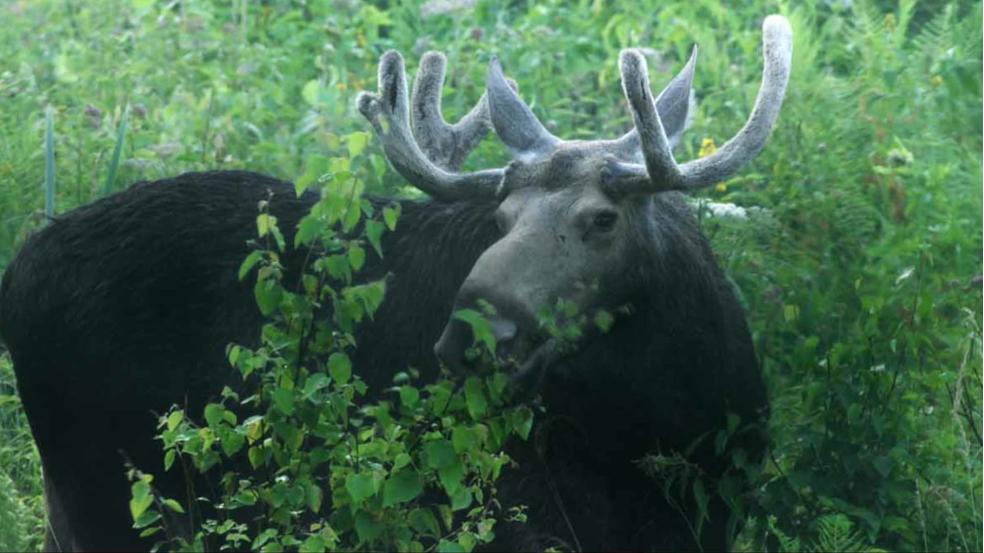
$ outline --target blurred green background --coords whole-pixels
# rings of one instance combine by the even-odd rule
[[[744,172],[701,196],[745,207],[745,217],[702,217],[722,264],[741,290],[773,401],[772,451],[762,473],[739,547],[750,550],[982,550],[981,394],[982,138],[981,2],[834,0],[808,3],[755,0],[732,3],[705,1],[578,2],[227,0],[5,0],[0,9],[0,271],[9,263],[19,244],[45,221],[46,186],[55,193],[46,202],[55,215],[133,182],[208,168],[247,168],[290,180],[303,173],[307,156],[343,154],[352,134],[369,130],[352,105],[356,91],[375,88],[375,61],[390,47],[404,52],[411,73],[425,50],[443,50],[450,60],[444,103],[449,120],[462,115],[481,95],[487,61],[495,53],[541,120],[562,138],[618,137],[630,124],[616,69],[620,48],[645,46],[655,87],[668,80],[683,64],[693,42],[701,46],[695,81],[698,109],[692,126],[676,153],[684,161],[725,142],[743,124],[757,91],[761,67],[761,20],[769,13],[786,13],[795,28],[794,68],[787,100],[768,147]],[[44,525],[38,457],[16,395],[9,358],[0,353],[0,550],[38,549]],[[369,160],[377,170],[370,189],[383,194],[406,191],[399,176],[387,169],[374,139]],[[507,158],[503,147],[490,138],[469,159],[470,168],[498,166]],[[46,114],[52,125],[46,156]]]

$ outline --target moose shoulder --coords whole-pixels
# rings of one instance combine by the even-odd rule
[[[546,410],[529,441],[508,446],[518,467],[504,473],[499,488],[503,505],[528,505],[529,523],[500,523],[494,549],[540,550],[553,546],[587,550],[728,548],[728,511],[722,499],[711,499],[698,544],[688,524],[699,516],[695,504],[671,505],[637,461],[649,452],[684,451],[699,438],[726,426],[730,413],[752,427],[720,452],[710,445],[694,448],[689,460],[712,478],[727,471],[731,450],[742,449],[753,462],[763,455],[768,404],[743,312],[680,193],[727,179],[762,149],[778,115],[789,73],[792,33],[783,17],[765,18],[763,83],[747,124],[713,156],[677,165],[671,150],[688,120],[695,55],[659,96],[652,97],[643,56],[629,49],[619,59],[624,91],[633,114],[634,129],[616,140],[564,141],[548,132],[507,82],[496,60],[490,66],[486,94],[459,124],[446,124],[439,109],[446,60],[434,52],[424,57],[411,95],[400,55],[389,51],[380,62],[378,94],[362,94],[358,107],[375,128],[388,159],[405,179],[431,196],[423,200],[376,199],[377,203],[401,202],[403,214],[397,230],[383,239],[384,258],[370,258],[364,271],[369,278],[393,275],[377,318],[360,329],[354,363],[371,389],[380,389],[403,367],[471,369],[464,353],[472,340],[469,328],[451,315],[456,309],[493,305],[492,328],[518,384],[538,393]],[[285,230],[293,227],[317,199],[314,193],[296,197],[291,184],[248,172],[211,172],[144,183],[65,214],[27,241],[0,284],[0,333],[11,351],[21,397],[43,460],[50,527],[46,546],[53,549],[146,549],[130,527],[123,457],[148,467],[160,461],[153,415],[176,403],[198,410],[236,376],[223,355],[228,342],[256,343],[262,323],[248,283],[238,281],[237,270],[253,234],[257,202],[265,199]],[[562,348],[539,327],[537,313],[561,299],[584,313],[603,310],[620,313],[607,333],[587,333],[575,349]],[[509,149],[515,160],[505,168],[460,173],[461,162],[490,129]],[[180,475],[155,481],[167,496],[184,497]],[[290,250],[283,259],[288,271],[299,271],[307,252]]]

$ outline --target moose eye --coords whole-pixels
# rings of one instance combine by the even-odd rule
[[[609,231],[613,229],[618,217],[617,213],[613,211],[604,211],[595,215],[593,219],[593,225],[600,230],[605,231]]]

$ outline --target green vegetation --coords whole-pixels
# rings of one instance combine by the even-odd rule
[[[524,515],[518,507],[502,514],[494,484],[510,459],[502,450],[507,439],[529,439],[534,413],[527,405],[506,406],[509,377],[501,372],[469,375],[463,382],[442,379],[419,387],[415,368],[394,374],[391,399],[364,405],[367,388],[348,355],[356,345],[354,330],[365,319],[372,318],[385,296],[386,279],[357,284],[353,279],[364,265],[367,248],[380,249],[380,234],[398,225],[399,203],[377,209],[361,195],[365,175],[347,157],[317,158],[325,163],[307,174],[320,175],[321,198],[300,222],[293,245],[313,248],[298,292],[285,285],[280,255],[288,244],[273,215],[261,210],[257,217],[258,238],[265,246],[246,257],[238,273],[242,279],[256,270],[255,296],[260,310],[271,319],[262,331],[262,344],[254,350],[233,343],[228,350],[229,361],[249,384],[247,395],[225,388],[220,402],[205,405],[203,417],[176,408],[160,417],[160,436],[165,446],[164,467],[194,482],[198,473],[221,478],[219,499],[185,504],[160,495],[154,487],[153,467],[137,467],[129,474],[133,481],[130,508],[136,527],[158,540],[161,548],[197,551],[223,549],[325,551],[395,549],[401,551],[468,551],[492,540],[498,515],[519,519]],[[199,529],[189,540],[169,529],[167,514],[190,515]],[[475,330],[487,346],[475,353],[495,353],[494,336]],[[364,147],[363,132],[348,136],[351,155]],[[325,303],[334,306],[330,322],[316,318]],[[295,183],[299,193],[314,180],[302,178]]]
[[[625,46],[646,46],[656,84],[681,67],[694,41],[701,46],[696,78],[698,113],[676,156],[689,159],[728,139],[745,120],[760,78],[760,18],[773,11],[788,14],[795,30],[794,72],[779,124],[763,154],[739,176],[703,194],[710,200],[745,206],[748,218],[703,217],[705,229],[744,300],[772,397],[772,455],[756,473],[757,493],[741,502],[748,524],[738,544],[748,550],[981,550],[981,226],[981,3],[900,1],[756,2],[629,2],[479,2],[473,7],[436,15],[413,4],[286,0],[266,1],[41,0],[6,2],[0,11],[0,270],[28,234],[43,224],[47,200],[55,215],[129,183],[204,168],[248,168],[292,180],[327,158],[350,158],[364,149],[366,190],[380,192],[405,191],[400,178],[385,163],[353,103],[355,91],[375,88],[375,65],[381,52],[394,47],[404,52],[411,71],[424,50],[443,50],[450,60],[444,104],[449,119],[456,119],[480,97],[488,57],[495,52],[541,119],[564,138],[617,137],[630,122],[618,82],[617,52]],[[0,356],[0,549],[38,548],[43,533],[39,463],[15,392],[8,358]],[[488,139],[468,161],[473,168],[501,165],[507,154]],[[224,430],[223,414],[214,408],[207,427]]]

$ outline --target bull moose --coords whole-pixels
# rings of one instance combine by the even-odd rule
[[[782,16],[769,16],[763,23],[764,70],[760,91],[745,127],[714,154],[678,165],[671,151],[687,124],[696,53],[658,96],[652,96],[644,57],[637,50],[624,50],[619,59],[623,87],[634,121],[634,129],[615,140],[565,141],[548,132],[507,81],[497,60],[490,63],[486,93],[466,118],[451,126],[441,116],[440,96],[446,62],[440,53],[425,54],[410,94],[401,55],[390,50],[380,60],[378,94],[362,93],[357,106],[374,127],[388,160],[407,181],[430,196],[424,199],[373,198],[377,205],[400,201],[403,213],[398,229],[384,237],[385,257],[368,260],[365,276],[394,275],[376,319],[360,328],[354,363],[371,389],[385,387],[400,366],[438,367],[438,358],[453,369],[467,371],[471,329],[451,314],[483,300],[494,306],[493,333],[539,395],[547,415],[537,422],[536,440],[508,446],[519,468],[504,472],[498,493],[507,503],[528,505],[528,524],[500,523],[493,549],[540,550],[550,546],[594,550],[728,549],[726,503],[712,497],[700,536],[635,462],[651,451],[683,451],[698,437],[724,427],[730,413],[758,429],[728,443],[756,461],[764,453],[768,402],[744,314],[682,194],[727,179],[762,149],[778,116],[791,66],[791,28]],[[236,270],[248,251],[258,201],[266,198],[284,228],[292,228],[318,198],[312,191],[297,197],[290,183],[255,173],[222,170],[141,183],[57,217],[27,241],[5,273],[0,290],[0,332],[11,353],[19,389],[43,463],[49,525],[46,548],[68,550],[146,549],[130,525],[122,452],[138,466],[156,466],[161,456],[153,415],[176,403],[198,410],[236,376],[223,355],[228,343],[256,344],[262,323],[247,282],[239,282]],[[631,305],[606,333],[588,334],[573,352],[562,353],[537,325],[536,311],[562,297],[582,311]],[[491,129],[514,157],[506,168],[458,172],[463,160]],[[726,453],[698,446],[689,458],[711,477],[727,471]],[[167,496],[183,497],[180,475],[166,475],[156,482]],[[300,271],[304,251],[283,258],[288,271]]]

